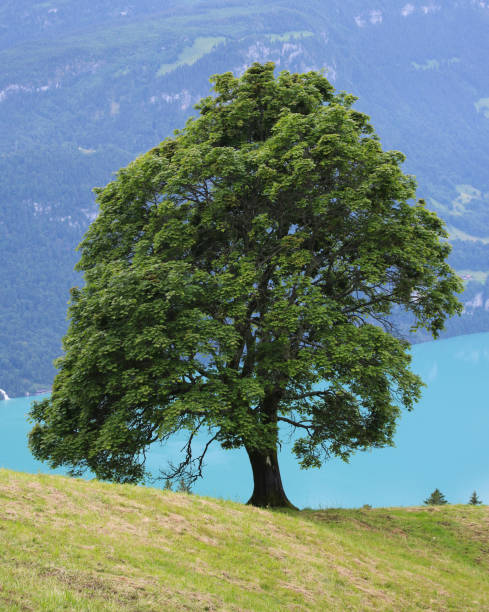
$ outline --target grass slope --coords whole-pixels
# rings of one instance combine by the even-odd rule
[[[257,509],[230,502],[140,487],[115,485],[43,475],[36,476],[0,470],[0,610],[28,610],[138,610],[250,610],[448,610],[489,609],[489,509],[485,507],[454,506],[431,508],[405,508],[307,511],[284,513]]]

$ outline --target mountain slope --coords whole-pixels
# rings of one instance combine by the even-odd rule
[[[0,181],[0,285],[4,290],[0,308],[0,386],[15,396],[50,385],[54,372],[50,361],[60,353],[69,287],[82,282],[74,273],[75,248],[96,211],[91,188],[107,183],[113,172],[184,124],[198,99],[209,92],[209,75],[229,70],[239,72],[254,61],[275,61],[278,69],[302,70],[323,69],[336,87],[359,95],[358,108],[370,114],[385,147],[407,153],[406,171],[418,175],[420,195],[447,221],[455,247],[451,262],[467,277],[467,316],[450,324],[448,334],[489,330],[489,287],[483,285],[489,272],[489,86],[487,76],[489,5],[471,0],[449,0],[443,3],[383,0],[371,5],[359,0],[323,2],[307,0],[299,5],[291,0],[254,1],[234,0],[178,0],[165,9],[158,0],[146,0],[130,5],[114,0],[32,2],[7,0],[0,8]]]
[[[488,609],[489,602],[488,508],[467,506],[307,511],[283,514],[224,501],[140,487],[104,484],[51,476],[34,476],[1,470],[0,475],[0,543],[0,607],[13,611],[22,610],[252,610],[256,612],[268,610],[447,610]]]

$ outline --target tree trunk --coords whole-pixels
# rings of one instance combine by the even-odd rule
[[[247,503],[259,507],[280,507],[298,510],[288,499],[283,489],[276,450],[266,452],[246,449],[249,457],[253,473],[254,487],[253,494]]]

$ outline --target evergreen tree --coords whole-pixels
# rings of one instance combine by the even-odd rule
[[[482,504],[482,502],[478,497],[476,491],[474,491],[471,496],[468,503],[471,505],[478,505]]]
[[[437,488],[436,488],[429,497],[425,500],[424,499],[424,504],[429,505],[444,505],[448,503],[443,493]]]

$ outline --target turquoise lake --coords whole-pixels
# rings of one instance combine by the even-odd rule
[[[348,465],[336,459],[329,461],[319,470],[301,470],[286,447],[281,451],[280,458],[283,483],[290,500],[300,507],[356,507],[366,504],[377,506],[419,505],[436,488],[440,489],[450,503],[466,503],[474,489],[485,503],[489,503],[489,332],[422,344],[413,347],[413,369],[426,383],[422,399],[411,413],[404,412],[398,426],[394,448],[376,449],[355,455]],[[224,451],[216,446],[211,448],[207,456],[205,477],[193,487],[195,493],[246,502],[252,490],[251,470],[244,451]],[[0,402],[0,467],[32,473],[51,472],[47,466],[34,460],[27,447],[27,434],[31,426],[27,421],[26,415],[33,397],[12,399]],[[152,446],[148,456],[148,465],[155,473],[171,459],[176,459],[182,443],[176,440],[166,447]]]

